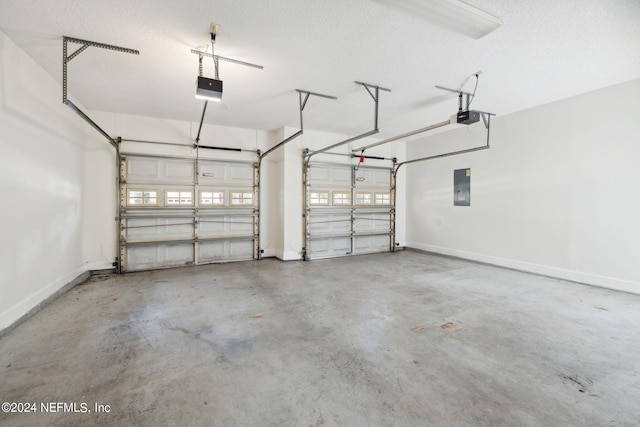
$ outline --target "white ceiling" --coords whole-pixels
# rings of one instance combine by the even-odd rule
[[[0,0],[0,28],[58,81],[62,80],[62,35],[137,49],[142,53],[137,56],[90,47],[69,64],[69,93],[88,109],[198,122],[204,102],[193,98],[199,62],[189,49],[209,47],[209,23],[220,24],[215,53],[264,66],[264,71],[220,61],[220,77],[224,82],[223,103],[209,105],[206,122],[229,126],[269,130],[285,126],[298,127],[298,88],[339,97],[337,101],[311,97],[304,111],[305,128],[354,135],[373,128],[373,101],[364,88],[353,83],[354,79],[392,89],[392,93],[380,92],[380,136],[387,137],[444,120],[457,110],[457,96],[434,88],[435,84],[455,88],[470,74],[482,70],[473,108],[502,115],[640,77],[640,0],[467,0],[471,4],[502,18],[505,25],[488,36],[475,40],[366,0]],[[205,76],[213,77],[213,60],[205,59]],[[464,90],[472,91],[474,80],[470,80]],[[71,52],[80,45],[70,44]]]

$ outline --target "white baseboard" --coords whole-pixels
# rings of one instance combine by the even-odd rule
[[[424,244],[413,242],[407,242],[406,247],[429,252],[461,258],[526,272],[567,280],[604,288],[632,293],[636,294],[640,294],[640,283],[632,281],[571,270],[556,267],[537,264],[517,260],[498,257],[431,245]]]
[[[274,249],[271,250],[272,255],[270,256],[274,256],[279,259],[283,261],[300,260],[302,260],[302,256],[299,252],[291,251],[286,251]],[[266,249],[265,252],[266,254]]]
[[[285,251],[283,252],[283,256],[281,259],[285,261],[297,260],[301,260],[302,256],[300,252],[292,251]]]
[[[33,294],[0,313],[0,336],[39,310],[48,303],[89,277],[90,273],[84,266],[67,274],[61,278],[40,289],[39,291]]]

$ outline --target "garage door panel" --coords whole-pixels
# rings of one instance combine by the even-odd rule
[[[328,238],[324,239],[320,238],[311,240],[310,245],[310,259],[319,258],[341,256],[348,255],[351,251],[351,239],[347,236],[342,238]]]
[[[194,174],[194,165],[192,161],[165,161],[165,170],[164,177],[166,177],[168,181],[180,181],[191,182],[193,178]]]
[[[250,235],[252,234],[254,225],[254,220],[252,216],[237,216],[233,217],[229,217],[228,222],[229,222],[228,227],[229,231],[235,234]]]
[[[370,214],[364,214],[356,213],[354,224],[354,231],[359,232],[388,231],[389,231],[390,227],[390,219],[388,213]]]
[[[250,240],[229,240],[225,241],[212,241],[199,243],[198,260],[200,264],[214,262],[251,259],[253,252],[253,242]]]
[[[356,172],[356,182],[355,184],[357,188],[369,188],[376,187],[388,190],[391,184],[390,173],[388,169],[374,169],[362,167]]]
[[[218,216],[220,217],[206,218],[201,218],[198,224],[199,233],[198,233],[200,237],[206,237],[219,236],[229,232],[228,227],[228,222],[229,220],[227,216]]]
[[[352,183],[352,169],[350,166],[340,165],[325,165],[322,164],[318,165],[314,165],[310,170],[309,179],[311,186],[344,187],[349,187]]]
[[[245,187],[253,186],[254,174],[254,168],[252,164],[236,163],[230,163],[207,161],[200,161],[199,166],[199,184],[204,185],[224,185],[222,186],[235,185]]]
[[[332,177],[331,184],[339,186],[347,186],[351,185],[352,179],[352,173],[351,168],[334,168],[332,171]]]
[[[310,230],[312,234],[329,233],[350,232],[351,228],[351,216],[349,212],[345,214],[314,214],[310,223]]]
[[[328,184],[330,181],[331,172],[329,167],[325,166],[314,166],[309,172],[309,180],[312,185],[319,185]]]
[[[192,183],[195,169],[193,160],[185,159],[151,158],[127,157],[126,168],[127,174],[126,178],[128,182],[175,182]]]
[[[202,162],[202,160],[199,164],[199,183],[205,185],[210,185],[223,184],[227,181],[226,176],[226,169],[224,164],[220,163]]]
[[[127,221],[127,241],[154,240],[184,238],[189,238],[193,237],[193,220],[190,218],[166,218],[129,218]]]
[[[389,251],[390,237],[387,235],[377,235],[375,236],[356,236],[354,239],[354,254],[377,253],[382,252]]]
[[[154,159],[130,159],[127,163],[127,176],[130,180],[141,179],[145,178],[150,179],[156,178],[160,176],[160,164]]]
[[[229,165],[228,169],[230,180],[235,183],[243,183],[247,185],[253,185],[254,169],[251,165]]]
[[[142,270],[185,265],[192,264],[194,252],[193,244],[188,243],[184,244],[162,244],[150,246],[133,246],[128,248],[127,253],[127,264],[135,266],[134,270]]]

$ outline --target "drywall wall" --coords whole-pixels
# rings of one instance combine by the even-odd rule
[[[263,158],[261,169],[261,206],[263,206],[263,211],[261,217],[261,248],[263,257],[277,257],[283,260],[284,233],[284,149],[280,148],[273,151]],[[270,133],[270,137],[268,148],[275,146],[284,139],[284,128]]]
[[[2,151],[0,158],[0,193],[3,197],[0,219],[0,330],[9,326],[85,272],[87,268],[83,245],[85,149],[105,144],[97,133],[61,102],[62,91],[60,85],[0,31],[0,147]]]
[[[111,269],[116,258],[117,248],[116,234],[117,224],[116,220],[117,210],[115,206],[116,194],[116,157],[115,150],[106,143],[95,147],[87,148],[84,154],[83,203],[83,251],[88,270],[94,270]]]
[[[637,187],[637,161],[640,157],[640,122],[637,117],[637,100],[640,95],[640,79],[560,101],[492,120],[490,150],[407,165],[407,246],[606,287],[640,293],[640,272],[636,242],[640,234],[640,223],[637,219],[640,203]],[[482,144],[482,126],[463,128],[407,143],[407,157],[415,158]],[[453,206],[453,170],[463,168],[471,169],[471,207]]]

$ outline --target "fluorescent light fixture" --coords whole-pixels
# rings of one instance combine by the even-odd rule
[[[201,99],[209,101],[220,102],[222,97],[223,87],[223,82],[220,80],[207,78],[202,76],[198,76],[197,81],[196,93],[195,98]]]
[[[498,17],[459,0],[371,0],[377,3],[398,11],[421,18],[441,27],[448,29],[467,36],[474,39],[478,39],[490,33],[503,25],[502,19]]]

